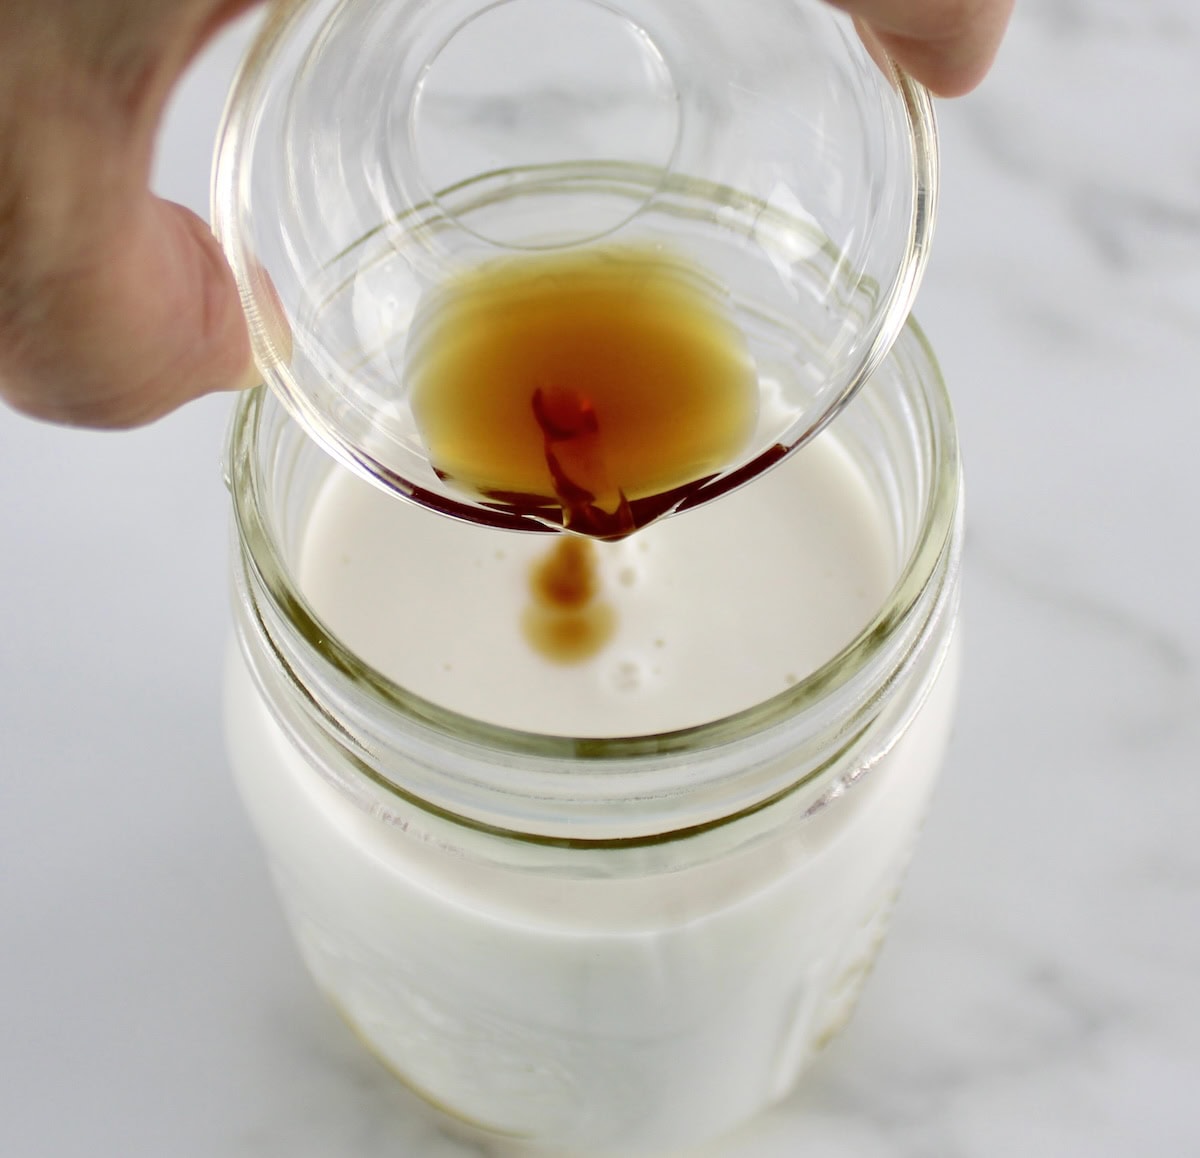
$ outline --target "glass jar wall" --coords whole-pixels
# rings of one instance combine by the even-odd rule
[[[481,677],[465,702],[444,691],[443,662],[406,669],[397,656],[476,632],[456,583],[471,568],[420,521],[448,522],[383,494],[385,531],[343,508],[345,470],[326,457],[263,390],[240,402],[228,463],[234,502],[237,648],[230,651],[226,703],[230,759],[303,956],[318,984],[383,1062],[436,1106],[475,1127],[561,1152],[623,1154],[688,1145],[729,1129],[785,1094],[816,1050],[844,1023],[877,950],[943,756],[954,699],[961,515],[959,455],[949,403],[926,341],[911,323],[881,368],[828,432],[751,488],[647,529],[646,553],[707,549],[708,567],[647,569],[645,585],[666,584],[700,637],[726,639],[728,656],[683,664],[676,704],[699,704],[709,688],[731,709],[673,726],[620,728],[623,708],[654,691],[651,666],[597,728],[506,726],[511,703],[545,665],[547,688],[570,688],[576,669],[525,656]],[[834,612],[770,552],[797,548],[819,574],[821,520],[835,525],[839,488],[861,505],[883,570],[846,637],[763,695],[737,673],[763,670],[759,647],[788,649],[793,632]],[[555,539],[455,524],[498,575],[512,570],[518,591],[532,556]],[[342,565],[383,576],[370,590],[344,586]],[[609,596],[620,618],[627,568],[617,568]],[[761,539],[730,542],[768,508]],[[729,591],[756,591],[730,611]]]

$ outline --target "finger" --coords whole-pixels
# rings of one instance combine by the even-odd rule
[[[971,90],[981,81],[994,61],[1013,7],[1013,0],[830,0],[865,24],[871,34],[899,66],[940,96],[959,96]]]
[[[101,427],[130,427],[148,422],[203,394],[249,384],[255,376],[239,298],[227,264],[205,223],[186,209],[147,195],[126,228],[115,232],[81,264],[58,273],[33,292],[25,307],[21,335],[4,380],[9,403],[31,416],[63,423]]]
[[[15,408],[42,419],[81,425],[125,427],[148,422],[201,394],[248,384],[256,379],[237,290],[223,255],[204,222],[185,209],[154,197],[146,190],[154,135],[171,82],[202,41],[252,0],[197,6],[189,2],[177,10],[187,19],[172,33],[155,33],[140,100],[128,101],[99,74],[40,70],[40,75],[71,78],[45,88],[42,107],[0,140],[0,196],[0,253],[8,259],[0,273],[0,392]],[[132,49],[122,59],[139,59]]]

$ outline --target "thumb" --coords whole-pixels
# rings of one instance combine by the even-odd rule
[[[151,195],[146,186],[154,134],[170,84],[194,49],[233,11],[249,5],[221,3],[215,18],[154,42],[149,75],[156,77],[150,96],[127,111],[112,97],[112,86],[75,80],[81,72],[38,70],[38,76],[70,78],[24,118],[0,118],[0,311],[0,394],[17,409],[44,420],[100,427],[125,427],[148,423],[198,395],[248,384],[255,378],[248,337],[233,276],[208,226],[192,212]],[[200,6],[212,14],[212,0]]]
[[[4,385],[11,405],[44,420],[96,427],[128,427],[146,423],[205,393],[246,385],[254,376],[248,337],[232,275],[206,223],[186,209],[147,194],[137,212],[82,263],[33,288],[23,306],[14,356],[7,359]]]

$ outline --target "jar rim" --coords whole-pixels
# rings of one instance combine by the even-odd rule
[[[303,436],[275,397],[260,387],[239,400],[231,427],[226,469],[239,543],[242,644],[265,700],[316,769],[381,816],[395,807],[381,802],[376,790],[459,824],[525,841],[594,845],[644,843],[706,831],[785,799],[801,812],[820,806],[858,778],[902,734],[934,682],[950,641],[961,552],[961,477],[958,440],[949,398],[931,346],[912,319],[878,374],[893,374],[905,417],[920,426],[919,508],[896,581],[869,623],[835,655],[797,683],[756,704],[702,724],[650,735],[574,737],[523,731],[472,718],[419,696],[366,663],[328,628],[298,587],[273,528],[270,482],[256,451],[266,420],[279,419]],[[277,678],[269,680],[255,662],[264,657]]]
[[[264,484],[252,451],[269,395],[262,385],[239,399],[231,425],[227,461],[235,521],[247,560],[275,607],[285,608],[290,623],[321,659],[386,708],[412,719],[446,737],[480,743],[497,753],[591,761],[623,759],[716,747],[750,733],[760,733],[806,712],[861,675],[877,660],[897,625],[909,617],[950,546],[957,519],[961,486],[958,442],[949,397],[927,337],[911,318],[891,358],[907,351],[920,362],[923,401],[930,419],[930,486],[918,532],[895,582],[873,618],[839,651],[806,676],[763,701],[709,721],[667,731],[623,736],[577,737],[528,731],[479,720],[420,696],[361,659],[322,620],[295,581],[270,526]]]

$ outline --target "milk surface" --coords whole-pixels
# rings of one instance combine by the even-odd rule
[[[662,521],[618,543],[596,543],[603,595],[616,613],[616,636],[596,657],[577,665],[548,662],[523,637],[520,615],[530,602],[529,570],[550,549],[549,537],[488,530],[432,515],[341,472],[326,486],[312,513],[299,567],[300,586],[323,621],[361,658],[398,683],[447,708],[510,728],[561,735],[604,736],[654,733],[706,722],[766,700],[830,659],[865,626],[883,601],[896,573],[891,536],[860,474],[836,442],[824,436],[761,480],[702,510]]]
[[[232,763],[306,961],[318,982],[377,1055],[414,1088],[461,1120],[548,1153],[653,1154],[698,1142],[737,1125],[786,1093],[807,1061],[848,1015],[879,945],[941,758],[950,723],[956,667],[953,653],[911,726],[858,784],[809,818],[728,855],[693,863],[648,851],[644,872],[573,863],[571,850],[547,849],[536,872],[491,858],[485,839],[396,801],[388,818],[368,814],[315,773],[267,708],[239,656],[230,656],[226,720]],[[604,585],[620,622],[610,646],[584,664],[560,665],[539,657],[519,632],[530,566],[548,547],[541,537],[484,532],[413,509],[337,471],[314,504],[301,554],[298,582],[319,616],[358,654],[393,679],[449,708],[513,727],[574,735],[632,735],[702,722],[768,698],[831,658],[872,618],[897,574],[893,539],[868,488],[849,458],[827,434],[753,486],[695,514],[667,520],[603,552]]]

